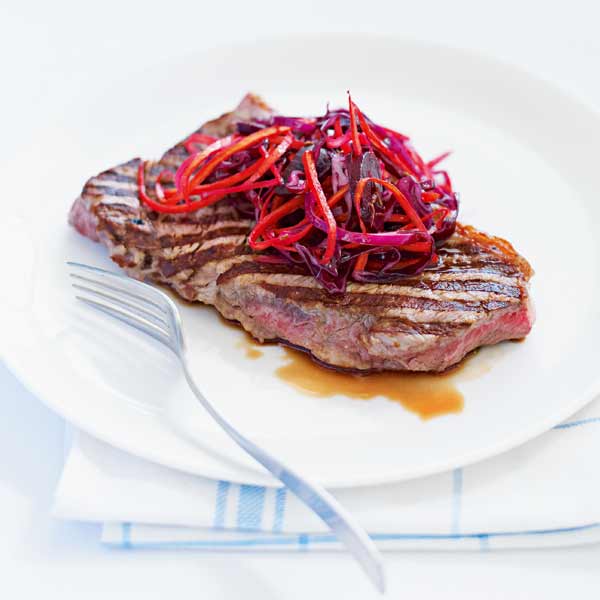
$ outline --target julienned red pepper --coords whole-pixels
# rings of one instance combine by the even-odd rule
[[[217,141],[216,137],[197,132],[190,135],[183,143],[184,146],[188,154],[192,154],[198,150],[194,148],[194,145],[199,144],[209,145]]]
[[[394,164],[398,166],[403,171],[412,175],[414,174],[404,160],[386,146],[373,131],[360,111],[359,110],[358,119],[365,134],[374,147]]]
[[[259,244],[258,239],[262,234],[270,225],[274,225],[283,217],[290,214],[304,205],[304,198],[301,196],[297,196],[287,202],[279,208],[270,213],[258,222],[250,234],[248,240],[249,245],[253,248],[259,249]]]
[[[427,231],[427,229],[419,216],[408,200],[398,188],[390,182],[376,177],[367,177],[359,180],[355,192],[355,205],[358,212],[360,208],[360,199],[364,191],[364,187],[370,182],[377,183],[390,190],[395,198],[399,203],[406,214],[417,229],[421,231]]]
[[[303,196],[297,196],[293,201],[289,201],[267,213],[263,209],[269,204],[266,200],[261,209],[257,223],[249,237],[248,243],[254,250],[263,250],[270,247],[275,247],[283,249],[284,245],[291,251],[296,251],[288,245],[298,242],[312,230],[312,226],[306,216],[296,224],[280,228],[275,228],[280,220],[304,206]],[[334,208],[344,197],[350,186],[344,186],[328,200],[329,207]]]
[[[430,170],[432,169],[438,164],[447,158],[451,153],[452,152],[448,151],[427,162],[427,166]]]
[[[218,140],[204,149],[200,152],[187,158],[182,163],[177,170],[175,176],[175,187],[181,192],[183,192],[183,181],[187,181],[187,179],[194,169],[215,152],[225,147],[230,146],[235,139],[238,139],[237,136],[230,135]]]
[[[302,156],[307,185],[312,193],[314,194],[318,205],[328,227],[326,250],[319,262],[322,264],[328,264],[331,260],[335,252],[337,241],[337,224],[329,206],[324,192],[320,184],[312,152],[306,151]]]
[[[275,166],[275,164],[287,150],[293,140],[292,135],[287,135],[271,154],[266,156],[262,159],[257,161],[236,174],[223,178],[211,183],[197,185],[189,191],[189,195],[195,195],[214,190],[218,190],[234,184],[240,181],[254,182]],[[277,180],[280,181],[280,175],[278,171],[274,174]],[[216,158],[221,158],[219,154]]]
[[[348,143],[352,138],[352,133],[353,132],[349,131],[344,134],[340,135],[339,137],[335,137],[329,136],[325,138],[325,143],[328,148],[332,148],[334,149],[338,148],[343,147],[348,144]]]
[[[352,101],[350,93],[348,93],[349,104],[350,122],[350,128],[352,137],[353,147],[353,152],[355,156],[360,156],[362,152],[362,147],[360,142],[359,137],[356,119],[356,114],[357,110],[356,106]]]
[[[290,132],[292,128],[285,126],[274,126],[257,131],[226,147],[220,153],[205,164],[200,169],[191,179],[188,184],[188,190],[201,183],[206,179],[219,164],[237,152],[241,151],[275,135],[284,135]]]
[[[183,204],[170,204],[158,202],[150,197],[146,192],[145,179],[145,163],[143,162],[139,165],[137,180],[140,198],[151,208],[158,212],[176,214],[192,212],[201,208],[212,205],[227,195],[235,194],[253,189],[273,187],[279,184],[278,180],[272,180],[256,182],[247,182],[241,185],[204,192],[202,198],[198,200]]]
[[[339,138],[343,136],[341,124],[341,118],[338,116],[336,120],[335,118],[334,127],[335,137],[339,139]],[[344,141],[341,147],[343,154],[350,154],[351,148],[349,142],[351,135],[351,131],[348,131],[349,135],[347,141]]]

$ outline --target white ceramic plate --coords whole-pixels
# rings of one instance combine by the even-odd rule
[[[190,472],[249,483],[269,483],[269,479],[226,438],[191,399],[170,356],[158,347],[74,304],[63,263],[69,258],[113,269],[102,248],[78,236],[65,225],[68,207],[88,175],[139,154],[153,158],[204,120],[231,108],[247,90],[255,90],[284,113],[318,114],[328,101],[341,104],[349,87],[359,105],[378,120],[409,134],[428,157],[450,148],[455,152],[446,164],[463,199],[461,220],[510,239],[536,269],[532,290],[538,313],[537,325],[524,344],[507,343],[482,351],[473,361],[480,375],[458,382],[465,397],[464,412],[427,421],[386,400],[358,401],[342,397],[319,398],[303,395],[273,376],[282,359],[280,348],[266,348],[264,358],[250,362],[236,345],[242,334],[223,326],[212,309],[181,306],[199,380],[205,392],[247,435],[328,486],[352,486],[417,477],[461,466],[512,448],[537,435],[579,409],[599,392],[599,243],[594,233],[600,221],[600,204],[594,183],[600,120],[597,115],[550,86],[515,69],[469,53],[381,38],[328,36],[269,41],[188,58],[139,73],[125,72],[74,99],[65,99],[65,118],[38,133],[29,153],[41,176],[23,188],[20,184],[31,171],[22,163],[1,174],[10,208],[2,224],[5,287],[2,293],[4,354],[9,365],[42,400],[80,428],[136,455]]]

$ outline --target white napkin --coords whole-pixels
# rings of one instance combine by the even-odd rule
[[[508,453],[462,469],[409,482],[365,488],[334,490],[336,496],[384,549],[480,549],[569,545],[600,541],[600,398],[579,414],[540,437]],[[320,520],[284,489],[234,484],[185,474],[139,459],[80,432],[75,432],[56,493],[53,514],[59,518],[103,522],[102,542],[129,548],[188,548],[250,550],[299,550],[338,549],[339,545]]]

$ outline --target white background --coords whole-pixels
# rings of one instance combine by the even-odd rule
[[[49,119],[59,123],[69,117],[61,111],[58,89],[89,90],[90,95],[126,65],[128,70],[211,46],[268,35],[312,31],[358,31],[379,32],[477,50],[524,67],[572,92],[590,105],[600,106],[600,37],[597,32],[600,13],[594,0],[561,2],[505,1],[492,3],[461,0],[400,2],[303,0],[271,2],[228,0],[207,4],[201,1],[70,3],[58,0],[45,3],[12,2],[0,8],[1,93],[0,100],[1,137],[0,158],[5,164],[27,160],[31,133]],[[5,368],[0,366],[0,598],[92,599],[97,598],[199,598],[213,599],[374,598],[368,584],[348,557],[335,554],[279,555],[120,552],[99,547],[97,526],[55,522],[47,515],[62,462],[63,423],[26,392]],[[562,550],[481,554],[401,553],[387,555],[390,598],[439,598],[597,598],[600,585],[600,545]],[[65,169],[69,157],[47,156],[57,169]],[[3,203],[27,201],[25,180],[22,198],[2,198]],[[323,58],[343,61],[343,48],[339,56]]]

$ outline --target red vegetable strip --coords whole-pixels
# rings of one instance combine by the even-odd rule
[[[328,148],[332,148],[334,149],[339,148],[345,145],[350,141],[353,133],[349,130],[345,134],[338,136],[340,137],[335,137],[329,136],[325,138],[325,143]]]
[[[310,232],[312,226],[306,217],[297,224],[277,230],[278,235],[262,242],[255,241],[254,230],[251,234],[252,241],[249,240],[250,245],[255,249],[264,249],[268,247],[273,246],[277,243],[282,240],[282,234],[286,234],[289,231],[297,228],[302,225],[306,225],[297,235],[285,237],[284,242],[288,244],[297,242]],[[344,196],[347,192],[349,186],[344,186],[335,194],[328,201],[330,208],[334,207]],[[302,204],[300,202],[299,206],[295,206],[289,210],[284,212],[278,213],[278,217],[274,223],[282,217],[299,208]],[[264,222],[262,223],[264,214],[261,208],[261,214],[259,218],[261,225],[259,232],[267,233]],[[271,223],[270,219],[267,225]]]
[[[174,172],[170,170],[165,168],[166,169],[162,169],[158,175],[157,180],[160,181],[165,179],[168,181],[173,182],[174,180]]]
[[[293,141],[294,137],[290,134],[286,135],[280,143],[267,158],[266,157],[257,171],[250,177],[250,181],[254,181],[260,177],[276,163],[285,153]],[[278,178],[281,183],[281,177],[278,171],[276,176],[280,177]]]
[[[259,187],[271,187],[279,184],[276,180],[272,180],[240,185],[240,186],[222,189],[207,193],[205,198],[186,204],[178,204],[176,205],[160,203],[151,198],[146,192],[144,168],[146,163],[142,162],[138,170],[137,180],[140,198],[151,208],[159,212],[173,214],[190,212],[215,203],[225,195],[236,193]]]
[[[355,204],[356,202],[356,197],[360,199],[367,183],[372,182],[377,183],[390,190],[414,225],[421,231],[427,231],[427,229],[423,223],[419,216],[403,193],[393,184],[390,182],[379,178],[371,177],[367,177],[359,180],[355,193]]]
[[[145,170],[146,162],[141,160],[138,170],[137,177],[137,181],[139,193],[140,198],[149,206],[153,209],[161,212],[164,210],[164,206],[157,202],[156,202],[147,194],[145,184]]]
[[[266,215],[267,211],[272,203],[275,191],[276,190],[272,189],[267,195],[262,204],[259,211],[259,215],[257,220],[260,221]]]
[[[163,188],[162,183],[165,178],[168,182],[172,182],[174,178],[174,174],[172,170],[164,169],[158,173],[155,183],[155,192],[160,201],[170,203],[175,203],[181,199],[180,197],[175,198],[172,200],[168,200],[168,198],[172,198],[173,196],[177,196],[177,190],[174,189],[166,190]]]
[[[434,202],[440,198],[441,196],[438,192],[432,191],[422,192],[422,198],[423,202],[428,203]]]
[[[432,169],[437,165],[448,157],[451,153],[452,152],[448,151],[431,160],[426,163],[428,168]]]
[[[355,266],[353,270],[353,274],[359,271],[364,271],[368,261],[368,253],[363,253],[358,256]]]
[[[199,193],[211,190],[216,190],[225,186],[236,183],[247,178],[250,182],[255,181],[264,174],[267,170],[272,169],[277,180],[281,183],[281,176],[275,165],[276,161],[284,154],[293,140],[292,136],[288,135],[284,139],[268,158],[266,157],[257,161],[248,167],[237,173],[214,182],[207,184],[197,186],[193,189],[193,193]]]
[[[251,232],[248,238],[248,243],[253,249],[257,239],[270,225],[274,225],[278,221],[284,216],[290,214],[305,204],[303,196],[296,196],[290,200],[284,205],[268,214],[265,218],[259,221]]]
[[[367,182],[360,184],[364,180],[360,180],[356,186],[353,201],[360,227],[363,233],[367,233],[367,229],[362,217],[361,205],[364,188]]]
[[[251,247],[254,249],[260,250],[272,247],[288,246],[299,241],[309,233],[312,228],[310,223],[295,234],[290,234],[284,231],[282,234],[273,237],[268,240],[254,242]]]
[[[320,264],[326,264],[330,262],[335,251],[337,240],[336,234],[337,228],[337,224],[329,206],[324,192],[319,181],[317,172],[312,152],[304,152],[302,157],[306,178],[307,185],[315,196],[317,203],[320,208],[328,227],[326,251],[320,260]]]
[[[161,203],[171,203],[173,204],[177,202],[180,198],[175,197],[174,201],[172,200],[167,200],[164,189],[158,180],[155,183],[155,193],[157,197]]]
[[[208,145],[214,143],[217,139],[215,137],[200,133],[192,133],[183,143],[184,147],[189,154],[192,154],[198,151],[192,146],[195,144],[204,144]]]
[[[350,124],[350,129],[352,134],[353,152],[355,156],[360,156],[362,149],[359,137],[356,119],[356,113],[357,109],[355,104],[352,101],[350,93],[348,93],[349,102]]]
[[[445,207],[440,207],[440,208],[426,216],[427,220],[431,219],[436,229],[439,230],[440,227],[449,214],[451,212]],[[439,215],[439,217],[436,221],[436,219]]]
[[[275,178],[281,183],[283,183],[283,179],[282,179],[280,171],[275,162],[270,165],[270,169]],[[260,145],[259,150],[265,159],[268,157],[268,152]],[[290,148],[293,143],[294,139],[292,136],[292,140],[290,143]]]
[[[341,188],[328,200],[328,204],[330,208],[332,208],[341,201],[349,189],[349,184]]]
[[[256,173],[260,168],[264,161],[264,159],[259,159],[254,163],[239,172],[208,184],[202,184],[194,187],[195,193],[203,192],[217,189],[231,185],[248,178]]]
[[[415,174],[413,172],[409,167],[399,156],[388,148],[377,136],[370,127],[361,112],[358,110],[358,119],[365,134],[369,140],[377,150],[386,156],[391,162],[399,167],[404,171],[413,175]]]
[[[341,123],[341,117],[338,116],[335,120],[334,125],[334,130],[336,138],[340,138],[343,135]],[[344,154],[349,154],[351,150],[349,142],[350,136],[347,141],[343,144],[342,143],[341,149]]]
[[[391,214],[387,220],[387,222],[405,223],[411,220],[405,215],[395,214]]]
[[[215,142],[218,138],[210,135],[199,132],[195,132],[190,135],[184,142],[193,142],[207,144],[211,144]]]
[[[213,153],[231,144],[236,138],[234,134],[218,140],[200,152],[187,158],[179,167],[175,175],[175,184],[178,190],[182,192],[184,183],[189,177],[192,171]]]
[[[334,123],[334,127],[335,137],[339,138],[339,137],[343,135],[341,124],[341,118],[337,116]]]
[[[220,153],[203,166],[191,179],[188,189],[203,182],[221,162],[232,155],[255,144],[278,134],[287,134],[291,131],[290,127],[280,126],[275,126],[259,130],[247,136],[241,140],[227,147]]]
[[[267,188],[279,185],[279,181],[275,179],[265,180],[256,182],[248,181],[237,186],[228,187],[211,190],[207,192],[200,190],[199,192],[195,189],[191,190],[191,195],[201,195],[203,199],[192,203],[192,205],[198,207],[207,206],[213,204],[225,196],[233,194],[260,188]]]

